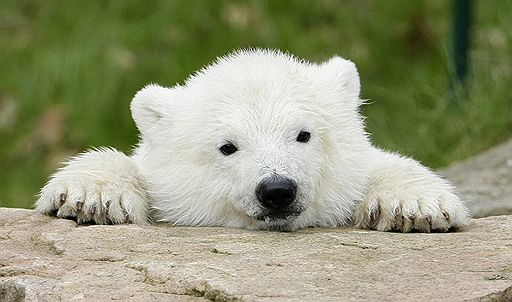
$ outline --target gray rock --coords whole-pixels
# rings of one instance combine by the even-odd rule
[[[477,156],[455,164],[439,172],[453,182],[460,190],[461,194],[474,217],[484,217],[494,215],[499,215],[512,214],[512,139]]]
[[[205,301],[458,301],[510,301],[512,297],[512,216],[499,216],[473,220],[472,224],[465,230],[453,233],[409,234],[368,231],[351,228],[309,229],[288,233],[257,231],[227,228],[175,227],[167,225],[146,226],[128,225],[104,226],[77,226],[73,221],[53,218],[37,214],[30,210],[0,208],[0,301]]]

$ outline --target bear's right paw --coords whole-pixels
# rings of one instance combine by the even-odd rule
[[[35,210],[40,213],[55,215],[62,218],[71,218],[80,223],[113,224],[129,223],[148,224],[148,199],[144,184],[133,163],[130,158],[120,152],[110,149],[103,149],[85,153],[72,159],[66,166],[56,173],[42,189],[39,198],[35,204]]]
[[[145,197],[129,190],[125,190],[112,184],[108,185],[102,184],[89,184],[74,180],[70,181],[63,179],[57,177],[53,179],[42,189],[40,197],[36,203],[36,211],[41,213],[53,215],[62,218],[68,218],[76,219],[77,223],[116,224],[128,223],[147,224],[147,217],[145,206]]]

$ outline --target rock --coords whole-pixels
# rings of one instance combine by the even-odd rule
[[[479,155],[453,165],[439,172],[453,182],[460,190],[461,195],[475,218],[496,215],[512,214],[512,139]]]
[[[466,230],[451,233],[409,234],[368,231],[351,228],[309,229],[286,233],[224,228],[120,225],[110,226],[77,226],[75,222],[36,214],[32,210],[0,208],[0,301],[206,301],[333,301],[510,301],[512,297],[512,216],[498,216],[474,220]]]

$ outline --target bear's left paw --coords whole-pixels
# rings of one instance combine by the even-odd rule
[[[459,198],[449,190],[442,188],[438,190],[426,189],[419,187],[416,189],[409,187],[401,191],[396,189],[392,190],[384,190],[370,191],[356,210],[355,215],[355,225],[362,228],[373,229],[381,231],[397,231],[408,232],[415,231],[426,232],[437,231],[445,232],[451,229],[456,229],[468,224],[469,220],[469,215],[468,211]]]

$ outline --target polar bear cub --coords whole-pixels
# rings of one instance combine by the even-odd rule
[[[359,109],[361,105],[359,76],[355,64],[337,56],[321,64],[310,63],[278,51],[256,49],[239,51],[223,57],[190,76],[183,84],[168,88],[150,84],[136,94],[131,104],[132,115],[141,134],[139,144],[130,157],[112,148],[95,149],[72,158],[43,187],[35,206],[38,212],[76,219],[78,223],[90,222],[100,224],[167,222],[179,225],[208,226],[223,226],[288,231],[306,227],[328,227],[350,225],[383,231],[445,231],[465,225],[469,220],[468,211],[456,194],[453,186],[414,160],[376,148],[369,140]]]

